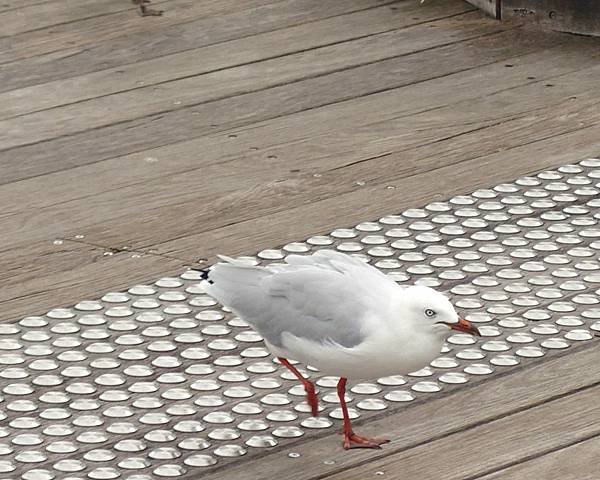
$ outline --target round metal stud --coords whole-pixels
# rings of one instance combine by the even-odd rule
[[[471,375],[488,375],[494,372],[493,368],[486,364],[472,364],[466,367],[465,366],[464,372]]]
[[[378,411],[383,410],[387,408],[387,404],[383,400],[376,398],[368,398],[359,401],[356,406],[360,409],[363,410]]]
[[[493,341],[488,341],[482,344],[481,347],[482,350],[493,352],[497,352],[506,351],[510,349],[509,345],[502,341],[492,340]]]
[[[583,341],[592,340],[593,336],[588,330],[582,329],[573,329],[565,334],[565,339],[573,341]]]
[[[246,419],[239,423],[236,427],[243,431],[260,431],[268,429],[269,427],[268,423],[263,420],[259,419]]]
[[[396,402],[409,402],[415,399],[415,396],[410,391],[402,390],[393,390],[384,395],[384,398],[389,401]]]
[[[325,246],[333,244],[333,240],[330,237],[326,236],[314,236],[307,239],[307,243],[311,245],[320,246]],[[340,238],[344,238],[342,237],[337,237]]]
[[[73,459],[64,459],[60,460],[53,465],[53,468],[58,471],[68,473],[76,472],[84,470],[87,466],[81,461]]]
[[[209,438],[215,440],[227,441],[228,440],[234,440],[240,438],[241,434],[238,430],[231,428],[218,428],[209,432],[208,435]]]
[[[224,411],[214,411],[207,414],[203,417],[203,420],[208,423],[220,424],[231,423],[235,420],[233,416],[228,412]]]
[[[552,324],[540,323],[531,328],[531,332],[537,335],[553,335],[557,334],[559,330],[553,325]]]
[[[296,438],[305,434],[300,428],[293,426],[281,426],[274,429],[272,433],[275,437],[284,438]]]
[[[296,420],[298,416],[295,412],[288,410],[275,410],[268,413],[266,417],[267,420],[278,422],[288,422]]]
[[[185,450],[191,450],[195,451],[200,450],[204,450],[210,447],[211,445],[209,441],[203,438],[199,438],[193,437],[195,438],[186,438],[179,442],[177,446]]]
[[[248,446],[256,448],[267,448],[276,446],[278,444],[277,440],[273,437],[269,435],[256,435],[249,438],[245,443]]]
[[[548,349],[564,349],[569,347],[571,345],[566,340],[559,338],[550,338],[546,339],[541,342],[541,346]]]
[[[162,460],[170,460],[178,458],[181,456],[181,452],[177,449],[172,447],[160,447],[152,450],[147,454],[151,459]]]
[[[498,355],[491,358],[490,361],[491,364],[497,366],[514,366],[519,364],[520,360],[516,356],[503,354],[505,355]]]
[[[188,457],[184,460],[184,464],[194,467],[206,467],[214,465],[217,463],[217,459],[210,455],[204,454],[196,454]]]
[[[109,433],[112,433],[120,435],[129,434],[135,433],[138,429],[133,424],[126,422],[116,422],[109,425],[106,429]]]
[[[44,453],[37,451],[26,451],[28,450],[19,452],[15,457],[15,460],[22,463],[39,463],[45,461],[48,457]]]
[[[469,380],[467,376],[459,372],[447,372],[439,377],[439,381],[444,383],[451,384],[456,384],[465,383]]]
[[[142,457],[126,457],[118,463],[118,467],[122,469],[129,470],[140,470],[151,466],[151,463],[146,459]],[[128,479],[136,478],[135,477],[129,476]],[[139,480],[147,480],[145,479],[139,478]]]
[[[28,470],[21,475],[21,480],[52,480],[56,478],[55,474],[49,470],[41,469],[32,469]],[[0,465],[0,472],[4,471],[8,473],[8,470],[3,470]]]
[[[174,464],[165,464],[157,466],[153,471],[154,474],[159,477],[176,477],[181,476],[185,474],[187,470],[183,466]]]
[[[545,355],[545,353],[541,348],[533,346],[529,346],[520,348],[516,351],[516,355],[521,357],[530,358],[535,358],[540,357]]]
[[[534,337],[524,332],[515,332],[507,337],[507,341],[511,343],[530,343],[535,341]]]
[[[417,382],[411,386],[411,389],[418,392],[427,393],[432,393],[437,392],[441,390],[441,386],[437,382],[429,381],[421,381]]]

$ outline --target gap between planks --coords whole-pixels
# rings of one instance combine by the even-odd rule
[[[155,5],[170,9],[161,16],[140,17],[138,7],[129,0],[123,0],[119,3],[127,8],[106,9],[105,2],[99,2],[97,14],[84,18],[76,19],[31,29],[24,27],[25,31],[0,37],[0,65],[8,65],[57,53],[75,46],[82,48],[81,52],[85,52],[100,40],[106,41],[125,41],[125,36],[138,35],[147,36],[153,32],[159,32],[158,28],[168,28],[187,25],[196,21],[212,19],[214,23],[219,23],[219,17],[226,15],[236,16],[241,12],[263,7],[269,10],[273,4],[283,4],[291,0],[244,0],[242,9],[236,0],[205,0],[201,4],[192,0],[158,0]],[[63,4],[58,6],[57,16],[64,15],[76,15],[77,7],[71,8]],[[17,11],[13,28],[18,28],[21,23],[21,11]],[[42,19],[51,22],[52,12]],[[6,16],[12,16],[15,12],[8,11]],[[144,43],[151,44],[151,39],[147,38]]]
[[[463,122],[454,107],[444,110],[453,123],[451,130],[458,128],[445,142],[440,141],[438,122],[423,130],[417,117],[413,117],[408,129],[415,144],[385,158],[365,154],[360,145],[373,145],[353,130],[349,135],[358,144],[354,147],[363,158],[373,158],[372,162],[353,162],[341,171],[325,172],[318,179],[309,174],[291,176],[285,182],[273,183],[267,179],[260,189],[252,185],[261,178],[260,170],[254,173],[256,178],[249,176],[243,161],[197,169],[196,173],[213,178],[214,184],[204,185],[188,172],[172,177],[167,185],[164,178],[122,190],[117,198],[114,191],[104,201],[100,195],[94,198],[96,226],[85,227],[73,207],[78,205],[85,217],[89,219],[89,206],[77,200],[77,204],[61,203],[48,210],[69,212],[69,221],[81,225],[78,231],[98,244],[113,245],[123,242],[135,248],[149,248],[189,233],[190,229],[195,228],[194,236],[234,222],[290,209],[290,214],[299,203],[306,205],[331,198],[334,203],[362,188],[351,185],[354,180],[362,178],[370,191],[383,190],[385,185],[394,184],[397,191],[383,191],[376,196],[385,195],[389,202],[403,195],[402,207],[448,189],[437,180],[430,184],[433,175],[448,172],[454,183],[448,193],[484,183],[489,185],[493,179],[512,180],[515,176],[598,153],[597,144],[589,141],[598,121],[594,102],[590,107],[583,96],[584,109],[578,102],[567,102],[563,113],[570,113],[573,123],[550,120],[560,111],[553,107],[509,121],[482,121],[482,126],[494,126],[481,131],[468,125],[473,112],[465,112]],[[127,209],[137,212],[142,205],[144,209],[152,209],[156,225],[152,230],[141,230]],[[367,135],[385,139],[385,128],[402,131],[393,121],[379,129],[367,128]],[[261,167],[273,175],[281,175],[285,169],[278,173],[279,165],[265,164]],[[423,175],[420,179],[426,179],[421,190],[415,187],[415,178],[406,178],[416,174]],[[390,206],[385,202],[379,205],[366,201],[374,213]],[[549,94],[530,86],[529,90],[544,101]],[[484,104],[476,108],[498,115],[499,110]],[[497,145],[498,132],[506,132],[506,143]],[[246,205],[245,210],[230,211],[232,203]],[[491,172],[472,168],[483,163],[492,167]],[[579,123],[588,115],[592,127],[584,128]],[[112,182],[98,182],[98,174],[82,176],[94,179],[94,183],[107,184]],[[170,220],[168,212],[175,208],[180,215]],[[507,162],[509,158],[519,159],[522,154],[520,165]],[[524,102],[514,102],[509,108],[522,108]],[[566,84],[580,85],[568,77],[562,80]],[[536,148],[548,156],[528,154]],[[323,158],[315,155],[313,161],[322,166]],[[133,196],[144,203],[126,203]],[[7,223],[7,243],[11,242],[10,227]],[[338,155],[333,152],[330,161],[339,162]],[[223,190],[223,185],[230,185],[234,193]],[[338,143],[343,148],[346,137],[342,135]],[[503,105],[505,97],[500,95],[496,103]],[[435,111],[436,119],[442,118],[442,110]],[[425,138],[415,138],[419,131],[424,132]],[[426,170],[438,168],[443,169],[430,174]],[[279,204],[274,206],[271,198],[277,197]],[[117,217],[112,205],[119,205]],[[51,228],[60,228],[59,222],[54,222]],[[48,214],[40,211],[41,218],[46,219]],[[348,162],[348,157],[340,156],[342,162]],[[562,143],[570,148],[557,149]],[[498,146],[508,149],[498,153]],[[364,198],[363,194],[357,193],[356,199]],[[489,150],[481,152],[482,144]],[[534,126],[533,132],[524,127]],[[471,155],[476,146],[480,150]],[[364,208],[355,201],[356,208]],[[228,211],[226,217],[219,210]],[[515,91],[505,96],[514,97]],[[68,231],[58,235],[71,235]]]
[[[148,19],[127,15],[115,15],[111,22],[105,22],[96,25],[92,22],[77,22],[77,28],[58,29],[51,35],[44,31],[23,35],[31,37],[27,42],[17,36],[0,40],[0,45],[6,53],[0,55],[0,64],[4,65],[0,73],[0,84],[3,90],[9,90],[141,61],[204,46],[214,45],[236,39],[249,38],[255,35],[338,15],[368,9],[382,4],[380,0],[349,0],[345,2],[306,0],[282,0],[272,3],[267,0],[245,0],[243,11],[226,11],[229,5],[240,5],[235,0],[215,1],[210,2],[191,2],[191,7],[178,13],[183,19],[172,13]],[[398,0],[383,0],[388,4]]]
[[[351,71],[269,90],[263,93],[253,94],[208,104],[200,108],[186,109],[84,134],[79,134],[31,147],[22,147],[10,152],[10,163],[8,153],[0,154],[0,164],[14,164],[19,159],[19,177],[30,176],[57,163],[45,161],[49,155],[65,159],[66,167],[105,159],[137,150],[149,151],[158,145],[169,145],[220,130],[232,134],[252,128],[262,128],[266,125],[282,123],[277,128],[277,136],[270,135],[259,142],[264,144],[268,138],[280,138],[283,125],[290,124],[295,131],[304,133],[304,138],[316,134],[314,126],[324,130],[359,121],[354,114],[359,109],[375,107],[376,111],[368,113],[374,119],[366,118],[367,124],[377,118],[384,120],[390,117],[390,105],[396,106],[398,93],[407,96],[406,103],[418,111],[419,100],[423,104],[421,88],[429,88],[425,102],[431,103],[430,95],[442,105],[448,102],[447,90],[432,88],[437,84],[454,90],[453,100],[480,95],[498,90],[491,81],[490,69],[494,69],[492,76],[502,74],[503,65],[498,64],[485,67],[478,73],[469,65],[442,73],[447,74],[467,69],[490,78],[490,83],[482,79],[476,91],[466,87],[464,75],[443,76],[437,80],[417,79],[421,86],[405,90],[415,80],[407,79],[394,80],[391,74],[395,66],[381,64],[384,84],[376,86],[378,77],[353,77],[361,71]],[[511,86],[527,83],[524,78],[527,65],[520,65],[521,69],[514,68],[504,74],[504,84]],[[537,65],[531,65],[530,70],[547,68],[549,76],[565,71],[566,65],[550,65],[542,61]],[[332,88],[336,81],[348,82],[348,94]],[[424,55],[424,60],[431,56],[432,65],[448,63],[449,58]],[[212,133],[212,138],[223,139],[234,145],[238,143],[221,134]],[[10,176],[5,181],[18,178],[8,170]],[[289,102],[275,101],[284,96],[288,98]],[[326,117],[331,118],[331,128],[324,121]],[[573,56],[583,56],[581,47]],[[240,120],[231,121],[232,111]],[[311,91],[322,92],[317,96],[307,94]],[[574,58],[564,62],[576,65]],[[535,56],[522,58],[535,61]],[[410,64],[420,59],[416,55]],[[97,142],[99,137],[105,140],[101,143]],[[472,49],[472,43],[464,45]],[[442,49],[440,53],[452,53]],[[53,169],[61,169],[58,163]],[[285,123],[278,121],[285,117]],[[573,44],[566,52],[578,44]]]
[[[15,248],[2,248],[0,266],[0,308],[2,312],[0,322],[12,321],[27,315],[43,314],[53,307],[72,305],[83,298],[95,297],[100,292],[110,289],[126,288],[137,282],[178,272],[183,269],[186,262],[170,257],[150,254],[146,252],[126,251],[115,252],[105,248],[61,239],[59,245],[50,240],[39,242],[30,242],[22,244]]]
[[[482,480],[521,480],[525,478],[537,478],[547,480],[597,480],[598,476],[597,454],[600,449],[600,435],[595,435],[590,438],[579,441],[570,445],[561,446],[553,450],[532,457],[478,478]]]
[[[206,47],[201,47],[122,66],[8,91],[0,94],[0,101],[4,106],[0,118],[6,118],[122,92],[145,89],[170,82],[208,74],[300,53],[316,48],[321,48],[398,29],[403,23],[390,25],[389,16],[389,4],[255,35],[250,39],[234,40]],[[414,15],[410,20],[401,19],[406,28],[431,21],[437,18],[432,9],[424,10],[425,18],[416,18],[414,12],[406,8],[409,4],[400,4],[398,9],[407,16]],[[465,14],[465,9],[456,9],[455,15]],[[447,16],[453,14],[451,10],[443,13]],[[36,100],[28,102],[29,97]]]
[[[117,262],[118,268],[109,271],[100,269],[101,284],[110,286],[109,278],[114,274],[119,286],[130,281],[148,281],[159,272],[163,274],[173,273],[184,265],[195,263],[200,256],[208,256],[211,260],[215,253],[242,254],[253,254],[258,249],[267,248],[328,230],[348,221],[372,218],[373,203],[386,214],[399,211],[399,206],[419,206],[435,197],[435,190],[442,187],[435,183],[441,176],[451,178],[450,175],[469,171],[471,167],[467,165],[461,170],[454,166],[440,172],[432,171],[415,178],[408,179],[402,202],[398,202],[397,196],[381,195],[391,192],[386,189],[362,188],[352,194],[270,215],[207,232],[189,234],[183,238],[143,252],[152,255],[169,256],[163,260],[169,271],[161,272],[158,260],[146,267],[147,258],[122,265]],[[83,270],[78,270],[60,257],[61,249],[52,245],[50,240],[32,246],[19,245],[4,251],[2,271],[7,275],[0,295],[12,299],[13,305],[4,308],[11,318],[19,314],[25,314],[31,308],[29,300],[21,298],[19,292],[32,291],[43,295],[35,301],[36,312],[40,313],[54,306],[59,298],[62,305],[78,302],[81,292],[81,277],[85,276],[86,260],[82,260]],[[512,181],[514,171],[499,173],[511,178],[486,178],[483,185],[473,185],[471,178],[465,186],[459,182],[451,182],[454,190],[445,193],[457,194],[464,193],[466,187],[489,186],[485,181]],[[101,255],[106,248],[116,248],[109,245],[94,244],[87,236],[84,240],[74,240],[87,248],[102,248],[89,260],[95,264],[97,259],[104,260]],[[333,205],[342,203],[353,207],[335,217],[322,215]],[[51,294],[36,286],[38,282],[56,284],[60,278],[60,292]],[[418,185],[432,185],[434,190],[418,188]],[[25,269],[28,274],[23,274],[23,266],[29,262],[33,265]],[[89,295],[95,291],[86,286],[85,293]],[[119,254],[121,259],[128,254],[124,252]],[[20,273],[15,277],[11,270]],[[556,147],[549,145],[550,151]],[[488,170],[485,164],[481,168]],[[129,248],[129,254],[135,253]],[[303,225],[299,232],[298,225]]]
[[[50,28],[68,25],[80,21],[92,19],[101,19],[112,14],[125,11],[135,16],[138,7],[129,0],[105,0],[101,2],[97,0],[59,0],[39,3],[34,3],[7,10],[0,10],[0,20],[4,26],[0,38],[8,37]],[[170,5],[177,2],[177,0],[153,0],[153,5]]]
[[[298,53],[220,71],[163,83],[159,86],[143,87],[59,106],[54,106],[0,121],[0,151],[5,151],[58,138],[157,115],[257,92],[284,85],[288,85],[359,67],[373,64],[383,60],[417,54],[434,48],[472,39],[499,32],[505,28],[482,22],[479,12],[458,16],[454,16],[424,24],[414,25],[356,39],[336,43],[330,46],[318,47]],[[37,105],[38,94],[13,97],[6,100],[8,112],[18,113],[24,103]],[[436,35],[431,35],[430,26],[436,26]],[[361,56],[356,56],[356,49],[361,50]]]
[[[136,147],[149,155],[168,154],[169,148],[179,150],[209,141],[223,144],[213,146],[221,151],[226,148],[231,152],[246,153],[247,149],[232,139],[238,129],[249,123],[254,123],[259,128],[280,122],[281,118],[286,118],[284,125],[301,115],[318,116],[324,107],[335,105],[334,116],[340,110],[342,115],[347,115],[349,109],[369,107],[378,97],[363,98],[376,92],[381,96],[394,95],[394,89],[409,87],[423,81],[423,87],[432,87],[443,80],[436,81],[434,74],[427,72],[437,65],[442,76],[471,71],[482,65],[468,59],[464,65],[448,62],[448,56],[459,53],[461,48],[490,48],[493,61],[511,56],[489,37],[417,55],[411,55],[399,60],[384,61],[369,67],[364,67],[268,90],[204,105],[201,109],[190,108],[115,127],[106,127],[94,132],[79,134],[28,147],[23,147],[0,154],[0,164],[5,165],[4,183],[102,161],[128,154]],[[401,91],[407,96],[407,105],[419,101],[414,87],[407,91]],[[507,80],[508,84],[523,84],[516,71],[511,73],[513,78]],[[422,70],[416,74],[401,70],[420,63]],[[306,132],[310,136],[316,134],[312,128],[296,129],[297,134]],[[432,103],[433,98],[412,106],[414,110]],[[340,92],[335,86],[337,82],[347,83],[347,90]],[[275,140],[286,143],[295,140],[293,136],[287,140],[279,133]],[[389,117],[390,113],[382,112],[379,116],[371,114],[372,120]],[[436,102],[447,102],[447,98],[439,94],[433,96]],[[321,119],[319,124],[326,133],[326,125]],[[287,96],[288,102],[276,101]],[[367,77],[369,69],[376,75]],[[10,168],[18,162],[20,169]],[[241,120],[231,120],[236,114]],[[485,68],[481,75],[489,75]],[[308,95],[309,91],[321,93]],[[286,138],[293,132],[285,132]],[[227,138],[226,131],[232,131]],[[100,144],[98,138],[104,138]],[[532,62],[536,57],[529,57]]]
[[[565,352],[557,352],[550,357],[532,361],[527,365],[495,375],[474,385],[468,385],[419,404],[407,406],[394,413],[370,419],[360,427],[360,434],[377,435],[392,438],[392,442],[379,451],[343,451],[337,434],[326,434],[315,439],[308,439],[264,454],[256,459],[235,461],[202,477],[206,480],[237,479],[254,480],[276,480],[280,478],[283,463],[287,475],[296,480],[305,480],[349,478],[368,478],[376,471],[385,471],[389,475],[393,471],[387,466],[397,458],[410,462],[414,470],[421,464],[431,462],[433,470],[437,469],[437,475],[425,467],[421,475],[397,469],[406,478],[437,478],[442,465],[432,460],[436,454],[436,445],[451,446],[463,435],[470,439],[474,432],[489,432],[495,427],[494,422],[506,425],[515,414],[525,418],[538,409],[544,409],[565,397],[570,405],[579,393],[593,398],[597,394],[600,383],[600,372],[590,372],[585,366],[595,364],[600,360],[597,340]],[[494,460],[482,452],[478,458],[482,463]],[[297,461],[287,457],[290,452],[301,453]],[[458,456],[458,464],[464,463],[464,457]],[[485,448],[486,443],[477,448]]]
[[[600,393],[600,382],[566,395],[503,418],[456,433],[451,436],[402,452],[324,478],[335,480],[358,480],[375,471],[391,472],[391,478],[435,478],[435,473],[444,470],[444,480],[471,480],[514,464],[600,435],[600,426],[589,421],[590,417],[597,417],[600,413],[600,405],[596,398]]]
[[[248,129],[258,129],[276,125],[281,132],[275,137],[278,142],[288,142],[318,135],[323,136],[330,130],[345,126],[359,124],[358,120],[349,115],[352,111],[369,109],[368,117],[362,119],[366,123],[379,121],[380,124],[401,114],[405,116],[409,114],[448,105],[446,89],[459,89],[453,99],[456,104],[467,98],[480,98],[484,95],[494,93],[506,88],[525,85],[532,82],[523,78],[532,70],[542,68],[550,57],[560,54],[560,50],[546,53],[540,52],[523,56],[522,59],[513,56],[511,61],[518,63],[505,76],[505,81],[500,89],[491,85],[476,91],[464,88],[470,80],[475,81],[477,77],[492,78],[507,70],[501,62],[512,56],[501,48],[497,55],[501,58],[493,58],[494,62],[483,66],[466,64],[463,68],[444,70],[440,71],[443,76],[431,78],[431,74],[418,75],[415,79],[413,74],[406,74],[390,86],[385,78],[383,85],[352,86],[355,95],[362,95],[355,98],[338,97],[324,102],[320,101],[315,105],[306,105],[304,110],[287,113],[285,123],[281,123],[278,112],[272,112],[277,120],[248,119],[261,122],[247,127],[234,128],[232,133],[242,132]],[[31,148],[25,147],[12,152],[9,164],[7,154],[1,155],[6,159],[1,161],[6,164],[5,182],[17,180],[24,174],[15,175],[23,170],[27,171],[27,164],[35,160],[35,165],[44,165],[50,162],[41,162],[42,158],[37,158]],[[450,54],[459,54],[451,48],[443,48],[429,53],[405,58],[399,62],[381,62],[382,70],[379,74],[389,78],[402,63],[410,62],[408,66],[418,61],[430,64],[432,69]],[[244,153],[244,145],[238,145],[240,141],[235,141],[221,133],[208,137],[202,137],[190,140],[183,144],[175,145],[172,148],[181,152],[182,148],[202,148],[201,142],[211,141],[217,145],[208,147],[222,150],[226,145],[232,154],[236,153],[240,154]],[[56,151],[59,156],[68,158],[67,168],[79,164],[83,161],[94,161],[94,159],[86,160],[81,159],[93,154],[78,142],[76,159],[70,159],[75,153],[60,148],[56,141],[44,146],[43,152]],[[334,84],[338,81],[349,81],[355,73],[359,73],[361,69],[347,72],[348,74],[328,76],[318,83],[305,81],[307,88],[326,88],[325,82]],[[155,147],[142,152],[151,155],[169,154],[169,148],[166,144],[163,149]],[[549,76],[560,74],[576,68],[577,63],[572,63],[570,68],[565,65],[549,72]],[[269,94],[274,93],[279,89],[274,89],[257,96],[257,105],[253,102],[247,107],[257,107],[259,101],[264,103]],[[169,117],[160,122],[162,127],[174,123],[177,128],[185,127],[182,122]],[[399,92],[403,95],[404,102],[400,111],[396,105]],[[429,93],[425,101],[419,98],[422,88],[428,89]],[[15,159],[20,159],[18,172],[11,169],[10,164],[14,164]],[[480,40],[465,43],[464,48],[474,48]],[[299,88],[301,84],[295,84],[291,93],[289,88],[284,89],[288,95]],[[484,42],[483,48],[493,48],[494,42]],[[213,106],[219,110],[226,106],[218,102]],[[284,131],[284,127],[289,122],[291,131]],[[344,117],[342,122],[332,122],[338,117]],[[167,130],[171,137],[177,135],[175,131]],[[153,122],[145,127],[147,132],[153,126]],[[132,131],[124,127],[130,139]],[[503,36],[496,41],[496,45],[502,41]],[[324,95],[331,95],[328,88]],[[301,124],[306,126],[301,129],[297,126]],[[325,122],[331,118],[330,126]],[[287,137],[282,137],[281,133],[285,133]],[[96,134],[94,143],[98,143]],[[258,151],[254,156],[261,155]],[[318,128],[310,127],[316,124]],[[186,115],[185,120],[191,119]],[[192,119],[199,116],[192,115]],[[332,106],[336,108],[323,108]],[[481,71],[475,70],[481,67]]]

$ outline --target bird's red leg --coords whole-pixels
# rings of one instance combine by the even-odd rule
[[[299,372],[287,359],[281,357],[277,357],[280,363],[289,369],[298,379],[302,384],[306,392],[307,396],[307,402],[311,408],[311,412],[314,417],[318,416],[318,397],[317,397],[314,385]]]
[[[337,387],[337,391],[343,415],[343,421],[344,449],[361,448],[380,448],[380,444],[389,443],[388,439],[369,438],[357,435],[353,432],[346,403],[345,396],[347,379],[342,377],[339,381]]]

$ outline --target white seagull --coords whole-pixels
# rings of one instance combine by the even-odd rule
[[[337,390],[343,415],[344,448],[377,448],[390,440],[359,436],[353,432],[345,400],[346,379],[369,379],[398,374],[405,374],[421,369],[438,356],[445,340],[451,330],[480,335],[476,327],[458,316],[450,301],[442,294],[426,286],[402,287],[376,268],[343,253],[327,250],[320,250],[309,256],[289,255],[283,265],[252,266],[242,261],[219,255],[223,263],[217,263],[205,275],[209,283],[206,292],[245,320],[263,337],[267,347],[303,384],[313,416],[318,415],[318,400],[313,383],[302,375],[287,359],[292,359],[315,367],[324,373],[340,377]]]

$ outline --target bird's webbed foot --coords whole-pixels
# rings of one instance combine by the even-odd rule
[[[344,441],[343,445],[346,450],[350,449],[359,448],[363,448],[380,449],[382,444],[388,443],[391,441],[388,439],[376,438],[371,438],[357,435],[352,431],[344,433]]]

